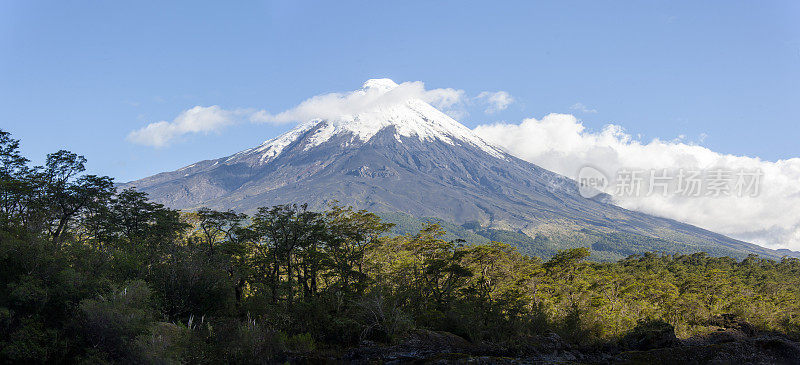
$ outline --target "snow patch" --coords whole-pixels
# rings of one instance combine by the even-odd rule
[[[268,162],[276,157],[288,146],[294,142],[305,133],[320,123],[322,121],[316,120],[301,125],[273,139],[266,141],[260,146],[255,148],[252,152],[262,153],[260,160],[260,162],[264,163]]]

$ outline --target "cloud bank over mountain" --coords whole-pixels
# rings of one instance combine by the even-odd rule
[[[288,123],[305,122],[316,119],[329,120],[347,116],[354,115],[380,107],[386,107],[398,104],[410,99],[420,99],[447,113],[458,111],[457,107],[465,101],[465,91],[449,88],[445,88],[426,90],[423,83],[419,81],[398,84],[389,79],[374,79],[366,82],[361,89],[344,93],[331,93],[315,96],[304,101],[290,109],[276,114],[260,111],[254,114],[251,119],[256,122],[283,124]]]
[[[281,124],[302,123],[317,119],[327,120],[353,115],[380,107],[390,107],[410,99],[419,99],[432,105],[441,111],[456,119],[467,116],[466,105],[472,104],[485,106],[485,113],[489,114],[504,110],[516,100],[506,91],[484,91],[473,97],[469,97],[464,90],[449,88],[426,89],[424,83],[420,81],[397,83],[389,79],[373,79],[367,81],[361,89],[348,92],[322,94],[312,97],[285,111],[273,113],[266,110],[246,109],[225,110],[217,106],[196,106],[181,113],[171,121],[153,122],[140,129],[130,132],[127,138],[129,142],[152,147],[164,147],[174,143],[184,136],[195,134],[206,134],[220,131],[232,125],[243,122]]]
[[[608,125],[599,132],[588,131],[574,115],[550,114],[540,119],[526,119],[518,124],[502,123],[482,125],[474,129],[479,136],[518,157],[574,179],[582,167],[591,166],[601,171],[612,180],[619,171],[641,171],[646,179],[648,171],[666,169],[670,171],[759,171],[763,173],[756,196],[739,196],[735,194],[719,196],[686,196],[674,194],[640,194],[636,196],[614,195],[615,202],[623,207],[686,222],[740,239],[760,244],[772,248],[800,249],[800,158],[775,161],[764,161],[758,158],[722,154],[701,146],[676,140],[670,141],[655,139],[649,142],[642,142],[629,135],[619,125]]]

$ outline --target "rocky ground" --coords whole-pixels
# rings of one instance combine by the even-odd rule
[[[432,364],[468,363],[473,364],[555,364],[570,363],[593,364],[800,364],[800,343],[782,334],[758,331],[748,324],[729,317],[719,317],[707,324],[713,332],[683,340],[677,339],[671,325],[656,322],[639,328],[616,343],[598,347],[578,347],[571,345],[554,333],[548,334],[508,346],[472,343],[452,333],[433,331],[413,331],[396,345],[383,345],[367,342],[358,347],[337,355],[299,355],[287,360],[294,363],[376,363],[399,364],[403,363]]]

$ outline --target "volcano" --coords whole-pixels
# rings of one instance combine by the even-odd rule
[[[148,194],[151,199],[172,208],[190,210],[203,207],[252,213],[259,207],[291,203],[308,204],[311,209],[322,209],[335,202],[397,218],[420,220],[432,218],[489,240],[501,233],[527,245],[539,245],[537,252],[577,246],[589,246],[603,258],[612,259],[646,251],[687,252],[705,251],[712,254],[740,257],[753,253],[769,257],[781,257],[777,252],[672,220],[624,209],[613,204],[609,196],[601,194],[589,199],[582,197],[575,181],[515,157],[481,139],[471,130],[423,100],[392,95],[398,84],[388,79],[368,80],[357,93],[381,96],[373,103],[365,105],[357,113],[344,113],[334,118],[312,120],[260,145],[226,157],[198,162],[175,171],[162,173],[126,184]]]

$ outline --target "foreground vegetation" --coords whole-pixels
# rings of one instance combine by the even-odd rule
[[[391,227],[369,212],[334,206],[324,212],[312,212],[295,205],[262,208],[253,216],[207,210],[184,214],[147,201],[146,196],[133,190],[116,191],[111,178],[81,174],[86,160],[65,150],[49,155],[44,167],[33,167],[19,154],[17,142],[0,130],[0,334],[0,358],[5,362],[260,362],[285,359],[291,353],[333,353],[365,343],[392,343],[419,329],[451,332],[473,342],[517,346],[552,331],[577,346],[611,344],[655,323],[673,326],[681,338],[701,332],[716,315],[729,314],[760,328],[796,336],[800,334],[800,265],[799,259],[767,260],[752,256],[741,261],[699,253],[691,255],[637,255],[612,263],[587,263],[588,248],[563,250],[546,261],[519,253],[515,248],[496,242],[471,246],[443,239],[445,232],[437,225],[427,225],[418,233],[399,236],[387,235]]]

